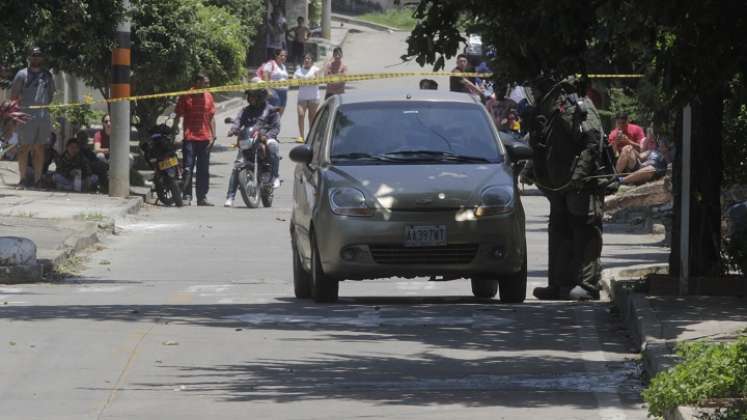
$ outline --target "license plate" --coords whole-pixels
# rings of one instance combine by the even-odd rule
[[[247,139],[243,140],[240,140],[239,143],[239,148],[242,150],[246,150],[250,149],[253,143],[253,140],[251,139]]]
[[[447,246],[447,231],[445,225],[430,225],[418,226],[410,225],[405,227],[405,241],[404,245],[407,247],[419,247],[442,246]]]
[[[178,161],[176,157],[173,157],[166,160],[158,162],[158,166],[160,170],[165,170],[178,165]]]

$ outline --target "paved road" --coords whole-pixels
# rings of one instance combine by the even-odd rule
[[[0,419],[231,419],[240,418],[327,419],[331,418],[446,419],[546,418],[559,419],[644,419],[635,357],[624,331],[603,303],[538,302],[531,299],[519,306],[472,300],[468,281],[441,282],[395,279],[372,282],[346,282],[341,285],[341,302],[331,306],[292,299],[289,238],[290,184],[279,189],[274,209],[217,208],[148,208],[122,226],[120,233],[106,240],[104,249],[90,255],[82,275],[59,284],[0,288],[5,305],[0,307]],[[354,36],[346,48],[351,71],[371,71],[396,62],[404,35],[365,32]],[[545,281],[547,201],[530,195],[523,200],[528,214],[530,288]],[[657,239],[608,234],[606,265],[651,260],[663,251],[655,246]],[[221,204],[234,151],[220,148],[214,155],[211,201]],[[285,115],[283,136],[297,136],[294,112]],[[403,80],[386,84],[403,90],[416,81]],[[378,89],[382,84],[357,84],[356,89]],[[281,172],[291,174],[291,163],[285,158]],[[293,145],[283,144],[285,155]]]

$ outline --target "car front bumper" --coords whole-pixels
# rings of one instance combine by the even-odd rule
[[[315,225],[317,244],[321,259],[322,268],[326,275],[339,280],[355,280],[392,277],[442,276],[446,279],[509,275],[521,271],[525,260],[525,236],[523,214],[519,209],[514,209],[511,213],[477,219],[464,216],[464,211],[397,212],[379,213],[371,218],[338,216],[328,212],[318,215]],[[447,232],[447,246],[417,248],[404,246],[405,230],[407,225],[445,225]]]

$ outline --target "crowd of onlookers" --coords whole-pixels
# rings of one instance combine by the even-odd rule
[[[87,191],[106,190],[108,175],[109,136],[111,132],[111,120],[107,114],[102,119],[102,129],[97,131],[91,144],[87,131],[81,130],[76,136],[65,141],[62,150],[58,150],[57,136],[53,129],[52,119],[49,109],[44,107],[51,103],[56,90],[54,79],[51,74],[44,66],[44,56],[40,48],[33,48],[28,59],[28,67],[20,70],[14,77],[10,87],[10,101],[5,101],[2,105],[3,113],[0,123],[0,160],[13,160],[18,161],[19,189],[55,189],[69,191]]]
[[[608,135],[609,150],[617,179],[621,184],[638,185],[660,178],[666,174],[668,165],[672,161],[670,141],[664,137],[657,135],[651,127],[645,130],[640,126],[630,121],[627,113],[621,112],[614,116],[614,127]],[[514,86],[508,89],[497,89],[491,80],[475,77],[451,76],[449,82],[449,91],[473,95],[484,104],[499,131],[523,134],[520,114],[521,106],[526,97],[522,86]],[[457,56],[457,63],[451,73],[475,73],[480,74],[491,73],[487,60],[492,56],[489,51],[484,58],[461,54]],[[438,83],[430,79],[422,79],[419,88],[438,90]]]

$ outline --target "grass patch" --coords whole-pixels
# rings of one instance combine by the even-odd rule
[[[730,343],[716,343],[698,342],[681,344],[677,349],[677,354],[682,358],[682,362],[666,372],[662,372],[652,379],[650,386],[643,393],[644,400],[648,403],[650,413],[655,416],[663,416],[665,412],[678,406],[687,405],[703,406],[716,401],[744,401],[747,397],[747,336]],[[739,406],[735,407],[725,407],[724,413],[712,418],[727,419],[744,419],[747,414],[747,408]]]
[[[404,8],[402,9],[392,9],[384,12],[368,13],[356,17],[359,19],[374,23],[383,25],[402,30],[413,30],[417,22],[417,21],[413,16],[413,10],[408,8]]]
[[[52,275],[54,279],[59,280],[69,277],[76,276],[82,272],[84,268],[85,259],[79,256],[73,255],[68,258],[64,259],[61,263],[56,266]]]

